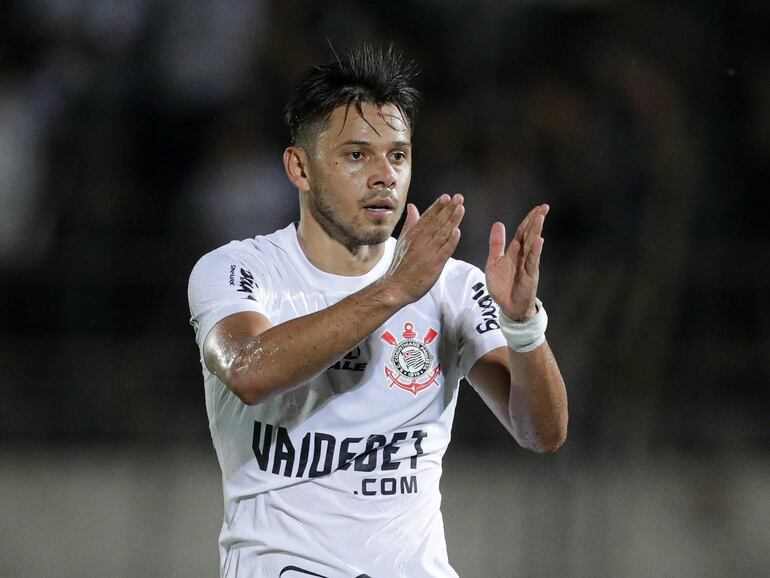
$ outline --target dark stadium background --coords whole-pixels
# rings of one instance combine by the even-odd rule
[[[568,384],[571,414],[569,442],[554,456],[532,456],[516,447],[469,387],[462,390],[442,486],[450,558],[463,576],[755,576],[770,573],[770,328],[770,34],[767,2],[438,1],[342,2],[256,1],[33,0],[0,5],[0,575],[9,577],[214,576],[217,571],[216,539],[221,517],[219,474],[207,427],[198,354],[188,320],[186,277],[200,255],[232,239],[270,232],[296,217],[296,194],[283,176],[280,156],[288,138],[281,109],[301,69],[359,42],[393,43],[420,64],[425,105],[416,125],[412,198],[422,209],[441,192],[464,192],[468,211],[457,256],[483,267],[489,225],[499,218],[512,228],[534,202],[550,202],[540,294],[550,313],[549,338]]]

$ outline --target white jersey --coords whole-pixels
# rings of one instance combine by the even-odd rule
[[[457,577],[448,562],[441,515],[439,484],[443,457],[449,440],[460,381],[483,354],[505,344],[497,323],[498,310],[487,293],[482,271],[466,263],[451,258],[433,288],[420,300],[403,308],[328,370],[289,392],[278,394],[257,405],[247,406],[208,370],[201,355],[210,430],[222,472],[225,503],[224,521],[220,536],[221,576],[295,578],[310,576],[334,578]],[[236,312],[256,311],[275,325],[324,309],[377,280],[389,269],[396,241],[389,238],[382,260],[367,274],[356,277],[334,275],[319,270],[309,262],[299,246],[294,224],[273,234],[228,244],[204,256],[193,269],[189,286],[191,319],[200,349],[215,323]],[[294,362],[303,363],[300,351]]]

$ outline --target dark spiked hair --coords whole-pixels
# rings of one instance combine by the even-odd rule
[[[292,143],[299,146],[311,144],[317,134],[325,128],[332,112],[340,106],[353,106],[362,117],[362,103],[368,102],[379,107],[388,104],[396,105],[412,130],[420,101],[419,92],[411,84],[419,69],[414,62],[405,62],[403,56],[392,46],[386,49],[365,45],[361,45],[350,50],[343,59],[338,58],[332,63],[315,66],[307,70],[296,87],[285,110],[285,119],[290,131]]]

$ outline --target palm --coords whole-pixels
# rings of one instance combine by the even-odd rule
[[[501,223],[495,223],[490,233],[490,248],[486,268],[486,276],[487,286],[491,296],[509,318],[516,320],[524,320],[535,314],[535,302],[539,277],[539,263],[543,245],[542,230],[545,217],[549,209],[549,205],[539,205],[532,209],[519,226],[509,246],[505,250],[505,226]]]

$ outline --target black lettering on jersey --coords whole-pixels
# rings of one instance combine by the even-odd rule
[[[364,478],[361,483],[361,488],[360,493],[364,496],[370,496],[379,495],[390,496],[398,494],[404,494],[417,493],[417,475],[411,475],[409,476],[403,476],[399,478],[388,477],[380,478]]]
[[[258,464],[261,470],[266,471],[268,464],[272,438],[273,425],[269,424],[264,424],[264,434],[263,431],[263,423],[255,421],[253,436],[252,447]],[[260,448],[260,440],[262,441]]]
[[[333,435],[316,432],[314,439],[314,455],[309,474],[309,477],[313,478],[327,475],[331,473],[336,440]],[[323,467],[318,468],[322,458],[323,460]],[[325,441],[325,450],[322,449]]]
[[[307,464],[309,454],[311,433],[307,432],[303,438],[301,446],[300,457],[298,469],[296,477],[303,477]]]
[[[401,494],[417,493],[417,476],[412,475],[410,476],[404,476],[400,478],[401,486]]]
[[[232,264],[234,265],[230,265],[229,278],[229,285],[234,287],[235,283],[235,275],[236,265]]]
[[[385,446],[387,442],[385,436],[378,434],[373,434],[368,437],[366,445],[366,449],[363,453],[356,457],[355,462],[354,471],[369,472],[376,470],[377,458],[377,450],[380,448]]]
[[[254,294],[254,289],[258,287],[251,272],[243,268],[240,268],[239,287],[238,292],[248,293],[250,295]]]
[[[252,439],[252,447],[259,470],[286,477],[313,478],[329,475],[336,469],[347,470],[353,465],[353,470],[359,472],[392,471],[399,469],[408,456],[409,469],[417,470],[417,460],[423,455],[422,440],[429,435],[422,430],[394,432],[389,441],[383,434],[372,434],[366,437],[349,437],[338,440],[334,435],[321,432],[306,432],[298,446],[292,441],[288,430],[284,427],[255,421]],[[402,450],[411,448],[407,439],[413,440],[412,451],[401,460],[393,457]],[[383,494],[382,488],[378,487],[376,494]],[[390,491],[389,485],[384,491]],[[405,482],[410,487],[411,482]]]
[[[361,362],[356,363],[345,360],[344,361],[340,360],[333,365],[328,369],[341,370],[345,370],[359,372],[364,372],[367,366],[367,363]]]
[[[400,466],[400,462],[392,462],[392,456],[398,452],[399,448],[396,444],[406,439],[408,434],[405,432],[396,432],[388,445],[383,448],[383,463],[381,467],[382,470],[396,470]]]
[[[349,451],[350,445],[360,442],[364,438],[358,437],[354,438],[345,438],[342,442],[340,447],[338,469],[347,470],[353,462],[356,455],[355,453]]]
[[[415,454],[410,458],[410,469],[416,469],[417,465],[417,461],[418,457],[424,454],[422,447],[422,439],[427,437],[427,432],[420,430],[415,430],[412,435],[412,438],[415,439],[414,446],[415,450]]]
[[[349,352],[340,360],[333,364],[329,369],[361,372],[365,371],[368,363],[359,361],[358,360],[361,355],[361,348],[357,346]]]
[[[278,426],[277,430],[275,450],[272,472],[279,475],[281,466],[284,465],[284,470],[283,475],[289,477],[293,470],[295,451],[292,443],[286,428]]]
[[[376,484],[377,480],[376,478],[364,478],[362,481],[362,489],[361,493],[366,496],[376,495],[377,493],[376,489],[373,489],[373,484]]]
[[[485,285],[480,281],[471,287],[475,292],[472,297],[481,310],[483,321],[476,325],[476,330],[479,334],[483,334],[491,330],[499,329],[497,306],[493,300],[485,290]]]

